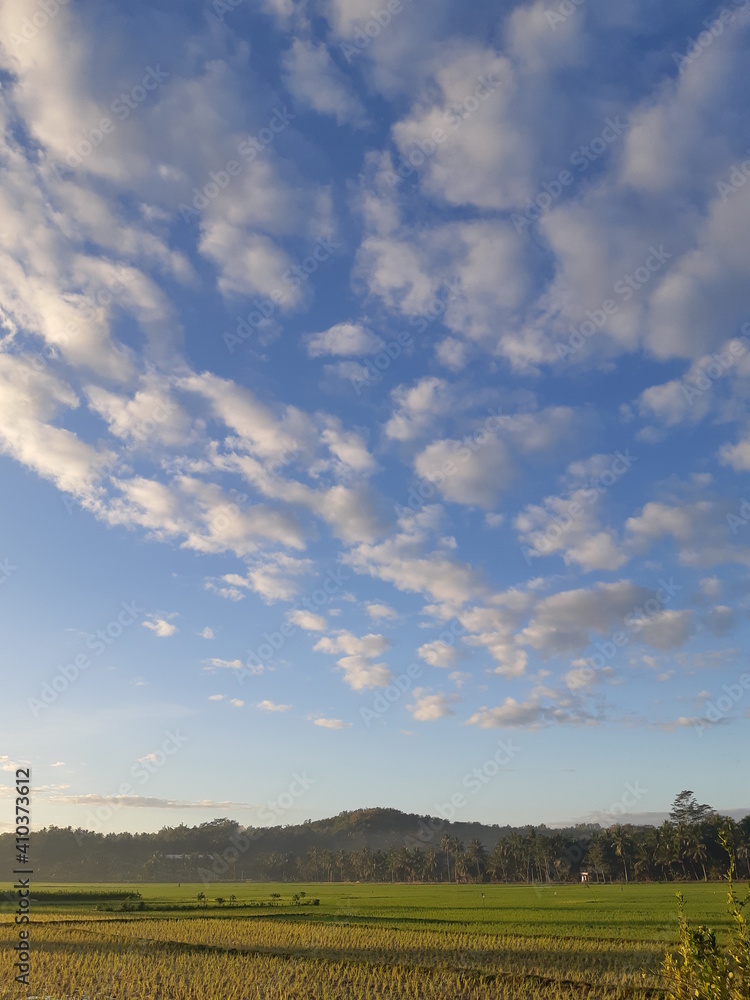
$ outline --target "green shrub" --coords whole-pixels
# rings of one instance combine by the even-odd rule
[[[682,893],[678,891],[679,937],[676,956],[667,952],[662,965],[667,1000],[747,1000],[750,995],[750,929],[743,910],[750,900],[750,887],[741,901],[738,897],[733,886],[734,860],[730,852],[730,866],[728,876],[728,907],[732,916],[731,937],[730,943],[724,954],[719,950],[714,932],[704,925],[692,928],[684,913],[684,899]]]

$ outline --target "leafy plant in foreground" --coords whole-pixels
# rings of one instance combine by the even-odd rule
[[[729,871],[726,877],[728,884],[728,906],[732,919],[730,943],[724,955],[719,949],[714,932],[704,924],[692,929],[684,911],[684,899],[682,893],[678,891],[679,935],[677,956],[667,952],[662,965],[662,974],[665,980],[668,1000],[747,1000],[750,995],[750,929],[743,910],[750,900],[750,887],[741,901],[734,889],[733,878],[735,870],[734,857],[727,838],[723,835],[722,842],[730,857]]]

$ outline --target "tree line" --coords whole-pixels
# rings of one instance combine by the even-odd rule
[[[284,827],[262,828],[244,827],[230,819],[218,819],[195,826],[166,827],[155,833],[103,833],[53,826],[33,834],[36,879],[55,881],[292,881],[474,882],[543,883],[580,881],[584,872],[590,881],[674,881],[719,879],[726,870],[728,858],[721,837],[726,835],[738,878],[750,878],[750,815],[737,822],[698,802],[690,790],[677,795],[668,820],[658,826],[585,824],[556,831],[543,825],[517,828],[454,823],[382,809],[349,811],[331,819]],[[0,855],[11,864],[13,843],[11,833],[0,835]]]

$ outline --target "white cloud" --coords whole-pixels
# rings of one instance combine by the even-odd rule
[[[447,381],[431,376],[421,379],[411,387],[400,386],[391,392],[394,402],[394,413],[385,426],[385,433],[388,438],[400,441],[410,441],[429,432],[436,419],[448,412],[452,402],[452,394]]]
[[[221,578],[222,585],[209,580],[206,587],[233,601],[241,600],[245,596],[243,591],[251,590],[259,594],[266,603],[271,603],[281,600],[290,600],[297,595],[300,588],[299,578],[312,570],[312,561],[290,556],[284,553],[276,552],[254,557],[247,569],[246,575],[236,574],[226,574]]]
[[[331,356],[356,357],[378,353],[385,345],[383,340],[360,323],[348,322],[343,322],[335,325],[323,332],[312,334],[305,338],[308,353],[310,357]]]
[[[319,113],[334,116],[338,124],[359,124],[364,120],[364,110],[361,103],[352,91],[352,81],[337,68],[324,44],[319,44],[297,37],[283,59],[286,86],[299,104]]]
[[[395,620],[399,618],[398,613],[395,609],[388,605],[380,603],[368,603],[366,607],[368,615],[375,620]]]
[[[337,664],[342,670],[345,682],[354,690],[358,691],[376,687],[386,687],[393,678],[387,664],[374,662],[389,646],[388,640],[383,635],[369,634],[359,638],[348,630],[340,630],[329,636],[321,638],[313,647],[315,651],[336,654],[342,653],[347,654],[337,660]]]
[[[458,658],[458,651],[455,646],[448,645],[440,640],[435,641],[421,645],[417,650],[419,657],[432,666],[442,668],[451,668],[455,666]]]
[[[324,728],[334,730],[340,730],[351,727],[352,723],[338,719],[326,718],[321,717],[314,720],[314,725]]]
[[[543,705],[538,696],[533,696],[525,702],[519,702],[511,697],[507,697],[502,705],[492,708],[482,707],[466,721],[468,725],[475,725],[484,729],[509,727],[534,729],[544,724],[593,724],[597,721],[595,717],[585,711],[573,697],[559,699],[557,705]]]
[[[145,379],[141,388],[130,398],[95,385],[89,385],[86,390],[90,408],[99,414],[107,423],[112,434],[135,446],[146,447],[158,442],[168,445],[185,447],[194,435],[193,424],[188,415],[171,394],[169,384],[151,375]]]
[[[564,679],[566,685],[570,691],[587,690],[602,682],[604,678],[610,677],[613,672],[610,668],[595,669],[590,666],[586,660],[581,661],[575,661],[573,667],[565,674]]]
[[[231,381],[206,372],[200,375],[190,375],[181,380],[180,385],[185,391],[196,393],[208,403],[212,417],[221,421],[239,437],[238,445],[244,450],[263,458],[280,460],[300,450],[311,434],[302,412],[288,406],[276,414],[267,406],[260,402],[250,390]]]
[[[417,512],[404,511],[399,518],[399,531],[378,544],[362,543],[353,548],[343,561],[358,573],[364,573],[393,584],[398,590],[426,594],[439,603],[458,608],[471,597],[487,594],[487,588],[475,568],[454,558],[451,549],[438,548],[430,552],[425,551],[430,535],[439,529],[439,510],[434,507],[427,507]]]
[[[95,793],[62,796],[58,794],[52,798],[53,802],[68,804],[90,806],[103,805],[113,808],[128,808],[173,809],[177,810],[190,809],[201,809],[217,811],[233,809],[257,809],[257,804],[233,801],[219,801],[207,799],[195,801],[187,800],[173,800],[147,796],[129,795],[118,795],[108,796]]]
[[[325,616],[309,611],[302,609],[298,609],[288,613],[287,618],[293,624],[307,631],[318,632],[326,631],[327,623]]]
[[[515,468],[508,448],[505,443],[490,436],[489,440],[481,446],[470,440],[440,440],[429,445],[415,458],[415,469],[420,477],[433,485],[445,499],[452,502],[479,506],[488,510],[494,506],[501,491],[507,491],[512,484]],[[475,445],[473,449],[468,441]]]
[[[353,431],[344,429],[340,421],[330,418],[321,433],[321,440],[327,447],[336,460],[334,470],[341,476],[345,477],[353,474],[368,475],[376,471],[377,464],[369,452],[361,435]]]
[[[256,707],[262,711],[267,712],[282,713],[290,710],[292,706],[288,704],[278,704],[266,699],[261,701],[256,704]]]
[[[71,387],[48,371],[38,369],[32,358],[13,356],[6,353],[0,355],[0,449],[55,484],[58,488],[92,504],[102,492],[102,487],[115,461],[114,454],[88,445],[72,432],[49,423],[60,409],[76,409],[80,402]]]
[[[418,104],[409,117],[393,126],[393,137],[404,157],[439,128],[444,137],[421,169],[420,183],[426,193],[451,205],[468,205],[485,209],[507,209],[521,203],[530,195],[531,161],[529,146],[521,131],[523,126],[514,115],[513,100],[516,84],[510,60],[480,46],[455,44],[450,48],[443,48],[436,60],[434,76],[436,100]]]
[[[613,583],[600,583],[589,589],[582,588],[560,592],[539,601],[529,622],[520,634],[521,640],[545,656],[581,651],[587,646],[591,633],[602,634],[611,630],[624,629],[626,616],[638,614],[638,609],[642,609],[646,600],[655,598],[653,591],[636,585],[627,580],[621,580]]]
[[[538,454],[542,455],[559,444],[580,422],[573,410],[567,407],[552,407],[533,413],[519,413],[511,415],[492,415],[477,424],[473,432],[459,440],[449,439],[434,441],[415,458],[415,468],[418,474],[433,485],[446,500],[491,509],[497,501],[499,494],[510,489],[520,462]]]
[[[163,616],[156,613],[147,615],[147,619],[142,622],[142,625],[152,631],[157,636],[161,638],[171,637],[178,631],[178,627],[170,619],[178,617],[177,613],[168,614]]]
[[[699,568],[734,562],[746,565],[750,563],[750,547],[738,543],[728,531],[727,515],[737,514],[738,505],[733,505],[727,498],[715,499],[704,489],[696,490],[688,489],[660,500],[646,503],[640,513],[627,519],[625,526],[629,541],[635,551],[650,549],[658,540],[671,537],[676,546],[680,563],[685,566]]]
[[[222,669],[243,670],[244,666],[242,660],[238,659],[232,660],[230,661],[218,658],[210,658],[201,662],[207,665],[204,669],[208,672],[212,673],[217,669]]]
[[[656,649],[663,651],[683,647],[690,634],[693,613],[689,610],[664,610],[652,616],[643,622],[639,634],[641,640]]]
[[[415,701],[406,706],[415,720],[424,722],[437,720],[441,718],[455,714],[451,705],[460,699],[455,695],[447,695],[443,693],[430,694],[428,689],[415,688],[413,693]]]
[[[209,626],[205,626],[198,634],[203,638],[208,640],[215,638],[215,634],[213,629]]]
[[[548,496],[539,504],[527,505],[515,518],[514,525],[524,546],[527,559],[560,554],[566,565],[576,565],[585,571],[618,569],[628,561],[628,555],[622,551],[621,542],[614,531],[602,525],[601,518],[604,496],[609,488],[616,487],[616,479],[627,472],[629,467],[625,462],[612,455],[596,455],[585,461],[578,461],[569,465],[564,478],[567,489],[561,494]]]
[[[370,235],[364,239],[357,257],[356,274],[388,309],[408,317],[418,330],[424,330],[436,315],[453,336],[453,340],[469,341],[492,353],[499,349],[516,368],[528,366],[528,345],[517,343],[511,318],[524,299],[529,282],[527,269],[529,249],[506,222],[473,221],[448,223],[429,229],[404,228],[396,233]],[[449,355],[458,361],[457,347],[453,344]]]

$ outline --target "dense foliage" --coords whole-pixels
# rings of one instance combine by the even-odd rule
[[[517,828],[454,823],[379,808],[343,813],[332,819],[291,826],[260,829],[244,828],[230,819],[218,819],[193,827],[167,827],[156,833],[112,834],[52,827],[33,834],[36,878],[43,880],[76,881],[196,881],[245,880],[295,881],[552,882],[579,881],[584,870],[592,881],[678,881],[719,879],[726,870],[727,856],[721,844],[722,832],[728,837],[738,878],[750,877],[750,815],[738,823],[697,803],[689,791],[676,798],[670,819],[658,827],[615,824],[605,829],[595,823],[557,831],[543,826]],[[11,834],[0,835],[0,856],[9,861],[12,850]]]
[[[693,928],[686,916],[682,892],[678,893],[679,909],[679,940],[676,954],[667,953],[662,966],[662,974],[667,993],[667,1000],[694,1000],[697,996],[703,1000],[746,1000],[750,995],[750,928],[744,911],[750,902],[750,888],[741,900],[734,888],[735,862],[730,861],[728,900],[729,910],[732,920],[729,946],[724,950],[719,947],[715,932],[703,923]],[[731,846],[723,836],[722,842],[731,858],[732,852]]]

